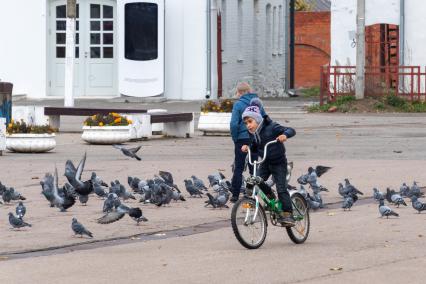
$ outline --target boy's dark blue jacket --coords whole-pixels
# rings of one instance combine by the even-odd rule
[[[277,137],[283,134],[290,138],[296,135],[296,131],[292,128],[283,126],[271,120],[269,116],[265,115],[263,121],[259,126],[255,134],[250,134],[252,139],[252,143],[250,147],[253,152],[258,152],[260,157],[263,157],[264,153],[263,153],[265,145],[269,142],[277,139]],[[278,164],[286,162],[285,147],[283,143],[275,143],[268,146],[267,155],[265,162],[267,164]]]
[[[231,135],[234,142],[241,140],[249,141],[250,138],[249,133],[242,119],[242,115],[246,108],[250,105],[250,101],[254,98],[258,98],[257,94],[251,93],[242,95],[239,100],[234,103],[232,112],[232,116],[230,124]],[[261,111],[262,116],[266,114],[262,106]]]

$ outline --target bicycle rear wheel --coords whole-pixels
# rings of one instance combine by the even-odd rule
[[[293,227],[287,227],[286,230],[289,237],[293,242],[297,244],[301,244],[305,242],[308,237],[310,229],[310,222],[309,209],[307,203],[305,199],[302,195],[298,193],[294,193],[291,197],[293,205],[293,215],[296,220],[296,225]]]
[[[239,200],[234,204],[231,215],[231,222],[234,234],[237,239],[241,245],[249,249],[256,249],[260,247],[264,242],[267,234],[267,220],[265,212],[261,205],[259,205],[258,211],[255,217],[256,205],[256,201],[250,198],[244,198]]]

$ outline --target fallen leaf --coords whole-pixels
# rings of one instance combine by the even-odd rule
[[[332,271],[339,271],[343,270],[343,267],[334,267],[329,269]]]
[[[0,256],[0,261],[10,259],[6,256]]]
[[[401,153],[403,153],[403,151],[399,150],[395,150],[392,152],[400,154]]]
[[[39,177],[33,177],[30,179],[34,180],[39,179]]]
[[[420,238],[424,236],[421,234],[418,235],[419,239]]]

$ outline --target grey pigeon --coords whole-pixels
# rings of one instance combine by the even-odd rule
[[[388,202],[391,203],[393,202],[391,197],[393,197],[391,196],[397,193],[393,190],[392,191],[389,187],[386,189],[386,193],[385,197]]]
[[[126,156],[131,157],[129,158],[134,158],[139,161],[143,160],[136,154],[141,148],[141,146],[140,146],[133,148],[126,148],[122,146],[118,145],[111,145],[115,148],[119,150]]]
[[[94,191],[97,196],[101,198],[103,198],[107,197],[108,193],[105,190],[102,185],[97,183],[96,181],[94,184],[93,182],[93,185]]]
[[[305,198],[308,204],[309,208],[314,209],[312,210],[316,210],[320,208],[321,208],[322,204],[320,202],[316,201],[315,201],[313,197],[311,197],[309,193],[307,193]]]
[[[349,212],[354,203],[354,201],[352,197],[348,195],[347,198],[346,196],[343,202],[342,207],[345,210],[343,211],[349,210]]]
[[[377,189],[378,188],[373,188],[373,198],[377,201],[381,201],[379,200],[384,199],[384,194]]]
[[[88,237],[93,238],[93,234],[85,228],[82,224],[78,222],[76,218],[73,218],[72,221],[71,227],[75,235],[79,235],[82,237],[83,235],[87,235]]]
[[[138,226],[141,221],[146,222],[149,220],[147,218],[143,216],[142,210],[139,208],[130,208],[130,210],[128,212],[129,216],[138,223],[137,224]]]
[[[63,212],[75,204],[75,197],[68,192],[67,190],[63,190],[63,196],[59,195],[58,180],[58,176],[57,169],[55,166],[55,172],[54,176],[48,173],[45,176],[41,183],[43,188],[43,191],[47,193],[45,195],[51,203],[58,208]]]
[[[121,202],[120,201],[118,197],[115,193],[110,193],[107,198],[104,202],[103,208],[103,212],[106,213],[113,211],[114,208],[120,205]]]
[[[144,217],[141,209],[139,208],[130,208],[126,206],[122,204],[119,206],[113,211],[106,214],[97,220],[98,223],[103,224],[109,224],[117,221],[121,219],[127,214],[134,220],[138,223],[137,224],[138,226],[141,221],[145,222],[149,220],[148,219]]]
[[[91,182],[94,183],[96,183],[102,186],[108,187],[107,186],[109,185],[103,181],[95,172],[92,172],[91,178]]]
[[[76,193],[80,195],[88,195],[92,193],[93,192],[93,188],[92,181],[90,180],[86,181],[82,181],[81,178],[82,174],[84,170],[85,163],[87,158],[87,154],[85,153],[77,168],[77,170],[69,159],[66,163],[65,176],[66,176],[69,182],[73,187]]]
[[[5,204],[10,203],[12,199],[12,191],[11,193],[10,189],[7,189],[3,192],[2,197],[2,198]]]
[[[348,193],[357,194],[363,195],[363,193],[356,188],[351,184],[350,183],[348,179],[346,177],[345,181],[345,185],[346,189],[350,192]]]
[[[405,184],[407,183],[403,183],[400,188],[400,192],[399,192],[402,197],[408,197],[410,190],[410,188]]]
[[[17,191],[12,187],[10,188],[9,189],[9,190],[12,196],[12,200],[26,200],[26,199],[22,194]]]
[[[20,229],[18,228],[27,227],[25,226],[31,227],[31,224],[25,222],[21,219],[14,216],[12,212],[9,212],[9,222],[12,227],[15,228]]]
[[[425,211],[426,209],[426,203],[422,203],[422,202],[418,200],[418,197],[413,195],[411,198],[412,203],[412,207],[416,210],[419,212],[417,213],[421,213],[421,211]]]
[[[22,202],[19,202],[15,210],[16,214],[19,219],[23,219],[24,215],[25,217],[26,212],[26,208]]]
[[[203,193],[196,187],[193,184],[191,180],[184,180],[186,190],[187,190],[191,197],[198,196],[198,197],[202,197]]]
[[[190,177],[194,180],[193,181],[194,186],[198,188],[198,189],[207,190],[207,188],[202,180],[198,178],[194,175],[193,175]]]
[[[206,193],[208,200],[204,202],[206,203],[205,207],[209,206],[210,205],[214,207],[212,208],[230,208],[225,204],[229,201],[230,193],[226,191],[222,191],[215,197],[209,193]]]
[[[391,197],[392,203],[394,203],[398,208],[402,203],[402,205],[407,206],[407,205],[402,197],[398,194],[393,194]]]
[[[390,208],[388,206],[384,205],[384,201],[382,198],[379,202],[379,211],[381,215],[381,217],[386,216],[388,218],[390,216],[394,216],[398,217],[399,215],[399,214],[395,212]]]
[[[417,196],[419,198],[423,196],[423,194],[418,186],[416,180],[415,182],[414,180],[413,185],[410,190],[408,196],[409,197],[413,196]]]

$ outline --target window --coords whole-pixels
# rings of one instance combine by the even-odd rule
[[[56,38],[55,44],[56,54],[56,58],[65,58],[66,56],[66,5],[60,5],[55,7],[55,12],[56,28],[55,32]],[[76,45],[75,50],[75,58],[79,58],[79,4],[77,4],[76,10],[77,8],[76,31],[75,40]]]
[[[90,4],[90,59],[113,58],[114,32],[114,26],[113,17],[114,13],[113,6],[94,4]]]
[[[158,5],[153,3],[129,3],[125,5],[125,58],[130,60],[143,61],[153,60],[158,58]]]

